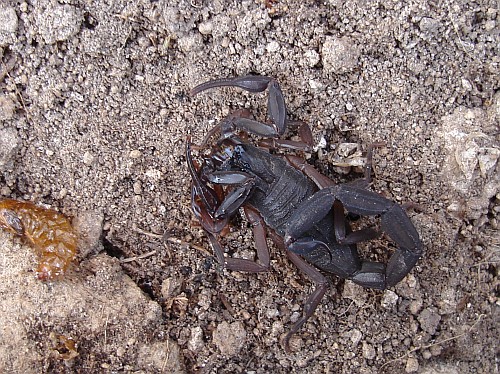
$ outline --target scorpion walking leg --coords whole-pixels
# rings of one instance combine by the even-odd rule
[[[263,271],[268,270],[270,265],[270,256],[269,249],[267,243],[266,236],[266,232],[263,220],[258,212],[253,208],[249,206],[245,206],[244,209],[245,215],[248,220],[252,226],[253,233],[255,241],[256,250],[258,259],[262,263]]]
[[[366,160],[363,167],[363,171],[364,175],[363,178],[357,179],[352,181],[345,184],[360,187],[367,188],[371,184],[372,180],[373,164],[373,152],[375,148],[383,147],[387,143],[381,142],[376,142],[369,145],[367,151],[366,156]]]
[[[307,164],[307,162],[302,158],[296,156],[290,155],[284,156],[288,162],[294,167],[305,174],[321,189],[334,185],[334,182],[330,179],[323,175],[311,165]]]
[[[289,120],[287,123],[287,127],[297,128],[300,141],[289,140],[272,137],[263,140],[259,142],[259,145],[265,148],[278,148],[295,150],[300,151],[309,151],[313,147],[314,143],[311,130],[309,126],[305,122],[299,121],[293,121]]]
[[[233,271],[240,271],[254,273],[269,271],[270,261],[270,257],[263,220],[255,209],[246,206],[244,209],[245,214],[252,227],[256,248],[257,258],[259,262],[252,260],[236,258],[224,257],[224,251],[218,239],[214,234],[208,233],[214,252],[220,264],[226,268]]]
[[[364,241],[371,240],[381,235],[382,233],[370,227],[363,228],[356,231],[351,231],[346,219],[344,212],[344,207],[340,201],[336,200],[333,205],[334,229],[336,238],[338,243],[347,245],[351,244],[355,244]],[[349,229],[351,232],[347,232],[345,228]]]
[[[302,327],[313,314],[324,295],[328,287],[328,280],[314,267],[310,265],[293,252],[287,251],[287,254],[291,261],[313,281],[316,285],[316,287],[312,294],[309,295],[304,306],[302,317],[294,324],[286,335],[283,342],[286,351],[290,353],[289,342],[290,338]]]

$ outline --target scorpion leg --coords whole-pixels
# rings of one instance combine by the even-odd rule
[[[310,147],[313,147],[314,143],[312,132],[310,127],[306,122],[300,121],[289,121],[287,125],[292,126],[296,125],[298,128],[298,132],[300,139]]]
[[[292,140],[282,139],[275,137],[270,137],[259,142],[259,146],[266,148],[279,148],[295,150],[300,151],[309,151],[313,147],[314,143],[311,130],[309,126],[305,122],[299,121],[295,121],[287,120],[287,128],[294,127],[298,128],[298,134],[301,141],[296,141]]]
[[[218,87],[223,87],[228,86],[237,87],[253,93],[263,92],[267,89],[269,90],[268,99],[268,114],[273,122],[273,126],[261,123],[257,121],[246,118],[237,119],[233,122],[236,126],[257,135],[277,137],[285,132],[286,126],[286,108],[282,91],[277,81],[269,77],[249,75],[242,77],[217,79],[203,83],[195,87],[190,91],[190,95],[193,96],[205,90]]]
[[[291,261],[296,265],[298,269],[305,273],[316,285],[315,290],[308,297],[304,305],[302,317],[297,320],[286,335],[283,342],[285,349],[288,353],[290,352],[289,341],[292,336],[301,328],[314,313],[325,293],[328,287],[328,281],[317,269],[306,262],[296,254],[290,251],[286,252]]]
[[[345,184],[348,185],[366,188],[371,184],[372,180],[373,164],[373,152],[375,148],[383,147],[387,143],[381,142],[376,142],[369,145],[366,154],[366,162],[364,163],[363,170],[364,175],[363,178],[357,179],[352,181]]]
[[[257,258],[258,262],[254,260],[225,257],[224,255],[224,251],[216,235],[208,232],[208,235],[218,261],[221,265],[229,270],[236,271],[240,271],[254,273],[269,271],[270,261],[270,256],[266,238],[266,233],[263,221],[259,214],[255,209],[245,205],[244,209],[245,215],[252,226],[252,229],[255,241]]]
[[[336,200],[333,205],[334,229],[337,242],[341,244],[355,244],[360,242],[374,239],[382,234],[378,231],[370,227],[363,228],[353,232],[346,232],[346,228],[350,228],[346,221],[344,212],[344,208],[342,204],[339,200]]]
[[[291,219],[285,235],[285,243],[288,247],[328,214],[336,200],[340,201],[348,211],[363,216],[381,215],[381,227],[399,246],[398,250],[392,255],[386,269],[383,264],[365,261],[360,269],[348,277],[357,283],[364,286],[383,289],[396,284],[410,272],[422,254],[422,245],[417,231],[401,206],[390,200],[378,194],[359,187],[347,185],[327,187],[319,191],[299,205]]]
[[[244,212],[247,219],[251,225],[255,242],[257,257],[262,264],[262,271],[268,270],[270,265],[270,256],[269,249],[267,243],[265,226],[262,218],[256,209],[247,205],[244,208]]]
[[[327,177],[323,175],[311,165],[310,165],[302,158],[297,156],[291,155],[284,156],[289,164],[293,166],[293,167],[307,175],[320,189],[335,185],[333,181]]]

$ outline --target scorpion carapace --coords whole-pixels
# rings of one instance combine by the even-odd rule
[[[57,278],[64,274],[77,254],[77,237],[69,220],[62,214],[54,210],[41,207],[29,202],[24,202],[11,199],[0,200],[0,227],[26,239],[35,249],[39,258],[39,262],[36,272],[37,278],[44,281]]]
[[[186,141],[186,157],[192,180],[191,198],[193,212],[206,231],[218,261],[228,269],[237,271],[260,272],[269,270],[270,258],[265,234],[270,233],[279,246],[283,247],[291,261],[315,283],[316,287],[305,303],[303,315],[291,328],[284,338],[284,347],[288,351],[290,337],[300,329],[313,313],[326,291],[328,282],[322,272],[334,274],[366,287],[381,289],[395,285],[409,273],[422,254],[422,244],[414,226],[402,206],[366,188],[370,185],[372,148],[382,144],[375,144],[368,149],[364,178],[347,184],[336,184],[297,156],[280,157],[269,152],[269,147],[284,147],[294,149],[305,149],[312,145],[311,130],[303,124],[298,129],[303,141],[294,141],[279,139],[292,122],[287,119],[284,98],[278,83],[272,78],[260,76],[247,76],[210,81],[199,85],[191,91],[192,96],[213,87],[234,86],[252,92],[269,91],[268,108],[269,122],[263,123],[255,120],[245,111],[238,111],[228,116],[211,130],[199,148],[209,150],[198,155],[198,162],[193,160],[191,138]],[[255,239],[256,260],[241,259],[226,257],[219,241],[220,234],[231,218],[241,207],[251,225]],[[399,246],[386,264],[364,260],[358,254],[357,243],[378,237],[383,231]],[[344,211],[361,216],[380,216],[381,232],[369,227],[352,231]],[[252,145],[241,132],[267,138],[264,142],[268,148]],[[215,145],[209,146],[209,140],[219,132],[220,136]]]

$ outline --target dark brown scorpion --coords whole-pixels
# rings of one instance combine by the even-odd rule
[[[237,111],[212,129],[198,149],[209,149],[208,155],[200,152],[199,162],[193,161],[191,141],[188,137],[186,148],[187,163],[192,178],[191,199],[193,212],[207,233],[219,263],[229,270],[251,272],[266,272],[270,266],[270,256],[265,234],[270,235],[279,246],[284,247],[290,260],[317,285],[305,303],[303,313],[284,338],[284,348],[289,351],[289,338],[297,332],[312,315],[327,290],[328,281],[320,271],[334,274],[363,286],[382,290],[395,285],[408,274],[422,255],[422,244],[416,229],[401,206],[377,193],[368,190],[371,172],[371,147],[368,152],[364,179],[344,184],[336,184],[298,157],[289,155],[283,158],[269,152],[269,148],[278,147],[305,149],[313,143],[309,126],[301,125],[299,133],[304,141],[289,141],[280,139],[291,122],[287,119],[284,98],[279,85],[273,78],[261,76],[247,76],[209,81],[193,88],[191,96],[210,88],[232,86],[256,93],[268,90],[268,115],[271,121],[267,123],[257,122],[245,111]],[[226,257],[219,240],[222,231],[241,207],[253,230],[257,260]],[[356,243],[379,236],[383,230],[398,246],[387,264],[360,259]],[[344,211],[361,216],[380,216],[381,231],[368,227],[353,232]],[[246,138],[246,133],[269,139],[266,147],[252,145]],[[208,147],[209,138],[220,133],[216,146]]]

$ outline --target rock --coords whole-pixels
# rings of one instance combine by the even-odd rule
[[[176,343],[170,340],[164,342],[146,343],[140,347],[137,357],[137,365],[147,372],[160,372],[176,374],[185,373],[179,347]]]
[[[204,344],[203,337],[203,331],[201,327],[197,326],[191,329],[191,335],[190,340],[189,340],[187,345],[189,350],[193,352],[195,352],[200,351]]]
[[[361,331],[357,329],[352,329],[345,335],[348,335],[349,336],[353,346],[357,346],[361,340],[363,336]]]
[[[93,210],[89,210],[80,213],[73,219],[72,224],[78,235],[80,256],[84,258],[90,253],[93,252],[97,253],[101,251],[103,247],[100,239],[102,234],[104,215],[101,211]]]
[[[422,329],[429,334],[434,335],[441,319],[441,317],[435,308],[430,307],[423,310],[417,318],[419,322]]]
[[[17,154],[20,146],[20,139],[18,135],[17,130],[11,127],[8,127],[0,130],[0,171],[3,171],[12,168],[14,159]]]
[[[443,174],[443,179],[450,184],[452,188],[465,194],[468,190],[478,178],[485,178],[492,174],[500,156],[500,150],[496,144],[494,136],[488,134],[484,131],[489,125],[489,120],[486,112],[479,108],[472,109],[461,107],[457,107],[452,114],[442,117],[442,126],[436,130],[436,135],[442,139],[444,147],[445,156],[442,168]]]
[[[351,39],[347,37],[339,38],[328,36],[323,44],[321,53],[324,69],[327,72],[337,74],[341,74],[352,70],[357,64],[360,53],[358,48]]]
[[[199,34],[188,34],[190,35],[183,36],[179,38],[177,43],[180,50],[186,53],[195,51],[200,50],[203,46],[203,40],[201,35]]]
[[[405,370],[406,373],[412,373],[417,372],[419,368],[419,364],[417,359],[412,357],[411,357],[407,359]]]
[[[310,49],[311,50],[307,50],[304,54],[304,57],[305,65],[311,67],[312,67],[316,66],[319,62],[321,58],[319,54],[316,50]]]
[[[3,120],[7,120],[12,119],[15,109],[15,105],[11,98],[9,96],[5,95],[0,95],[0,121]]]
[[[367,299],[367,295],[366,290],[362,287],[349,280],[345,280],[344,289],[342,295],[343,298],[351,299],[355,303],[357,307],[361,307],[365,304]]]
[[[213,23],[208,21],[209,22],[203,22],[198,25],[198,31],[203,35],[207,35],[211,34],[214,27]]]
[[[246,332],[242,322],[237,321],[230,324],[225,321],[218,325],[216,329],[213,333],[213,342],[219,349],[224,356],[233,356],[237,354],[242,348],[246,341]]]
[[[75,35],[79,32],[83,17],[79,9],[70,5],[57,5],[51,4],[46,7],[36,9],[36,23],[38,27],[38,31],[46,44],[53,44],[59,41],[64,41]]]
[[[397,294],[394,292],[390,290],[385,290],[381,301],[381,306],[385,308],[386,309],[390,309],[394,308],[397,304],[399,298]]]
[[[455,363],[451,363],[435,362],[423,368],[420,372],[420,374],[458,374],[463,373],[462,368],[458,367],[460,369],[457,369],[457,367]]]
[[[441,315],[446,314],[451,314],[455,312],[457,308],[456,292],[455,289],[450,287],[443,290],[441,294],[441,299],[436,303],[439,307],[439,312]]]
[[[362,345],[362,349],[363,357],[366,359],[371,359],[375,358],[376,354],[376,352],[373,346],[372,345],[365,342],[363,342]]]
[[[18,18],[14,8],[1,4],[0,7],[0,47],[6,46],[14,42],[15,38],[15,34],[17,30],[18,26]]]

